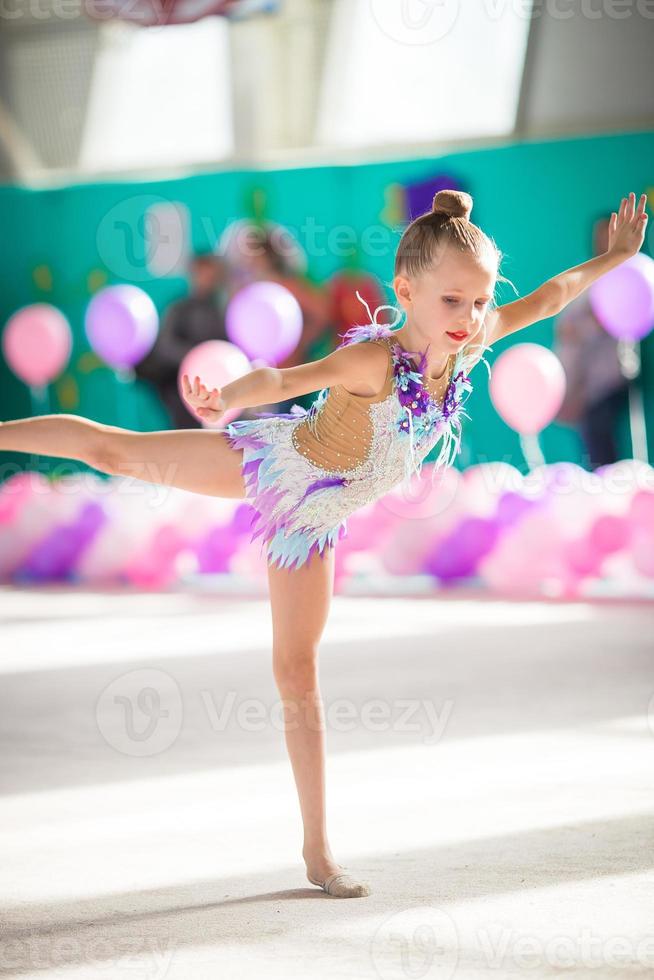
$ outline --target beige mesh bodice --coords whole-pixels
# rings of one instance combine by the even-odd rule
[[[386,375],[381,390],[371,397],[353,394],[340,384],[331,387],[323,404],[310,425],[308,419],[295,426],[292,432],[292,440],[294,447],[316,466],[336,472],[347,471],[359,465],[368,458],[373,438],[373,426],[368,406],[385,400],[391,393],[394,383],[392,354],[390,348],[393,339],[388,337],[365,342],[382,344],[386,348],[388,356]],[[441,403],[445,392],[446,382],[445,377],[437,379],[423,378],[432,393]],[[451,362],[444,373],[451,374]]]

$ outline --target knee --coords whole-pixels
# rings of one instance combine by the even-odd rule
[[[300,694],[315,688],[317,684],[317,650],[303,648],[302,650],[295,650],[273,651],[273,667],[275,679],[279,688],[287,692]]]

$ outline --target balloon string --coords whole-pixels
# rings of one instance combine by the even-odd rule
[[[529,469],[532,470],[537,467],[545,465],[545,459],[540,446],[538,436],[534,434],[519,435],[520,443],[523,455]]]

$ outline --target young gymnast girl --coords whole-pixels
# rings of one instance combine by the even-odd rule
[[[608,251],[551,278],[533,292],[499,308],[493,301],[501,255],[494,242],[469,219],[473,201],[468,194],[445,189],[435,195],[432,210],[411,221],[402,235],[396,255],[393,288],[407,320],[401,328],[376,322],[379,310],[396,307],[379,306],[367,325],[352,326],[337,349],[319,360],[285,369],[261,367],[219,389],[208,390],[199,378],[183,377],[185,400],[208,422],[217,422],[227,409],[256,407],[319,391],[308,412],[296,405],[289,414],[260,413],[256,418],[231,422],[225,428],[139,433],[71,415],[50,415],[0,424],[0,449],[78,459],[108,474],[126,475],[203,494],[248,499],[253,508],[253,536],[265,543],[273,625],[273,672],[284,706],[286,744],[294,773],[303,824],[303,855],[308,879],[336,898],[370,895],[370,888],[336,863],[328,841],[325,810],[325,748],[323,707],[318,682],[318,649],[333,589],[334,545],[346,531],[346,516],[418,471],[425,456],[441,442],[433,473],[452,463],[459,449],[462,405],[471,388],[469,372],[493,342],[531,324],[555,315],[596,279],[641,249],[647,220],[644,193],[637,204],[632,192],[611,216]]]

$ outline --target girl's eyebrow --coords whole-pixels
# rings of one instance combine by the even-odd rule
[[[453,292],[462,293],[465,291],[457,287],[453,287],[450,289],[445,289],[444,292]],[[490,294],[486,293],[482,293],[482,296],[479,298],[490,299]]]

